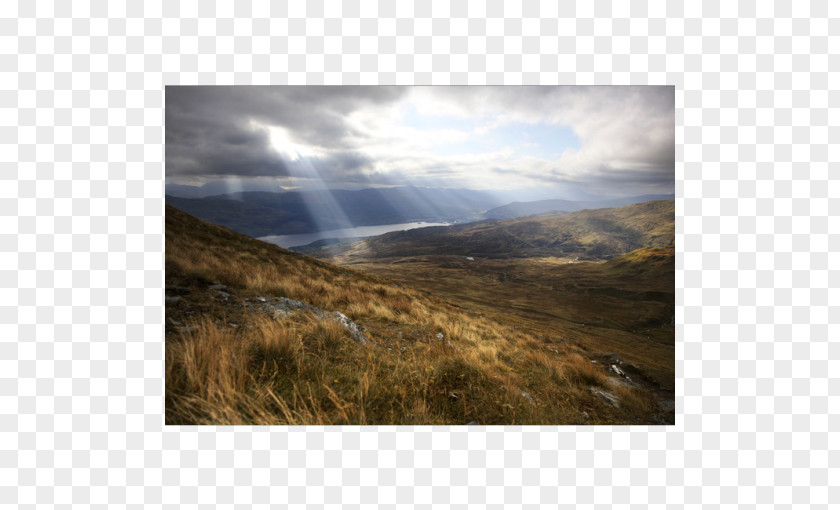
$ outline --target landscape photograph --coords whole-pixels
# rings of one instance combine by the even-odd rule
[[[674,425],[675,416],[675,93],[669,86],[169,86],[165,87],[165,422],[170,425]]]

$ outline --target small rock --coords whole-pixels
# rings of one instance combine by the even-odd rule
[[[625,375],[623,371],[614,364],[610,366],[613,372],[620,376],[624,376]]]
[[[240,325],[233,323],[229,323],[228,326],[234,329],[236,329],[240,328]]]
[[[215,284],[210,286],[209,285],[209,289],[214,290],[224,291],[228,289],[227,288],[225,285],[221,284]]]
[[[277,305],[286,309],[297,310],[308,310],[316,312],[316,314],[319,312],[323,314],[324,312],[302,302],[283,297],[278,298],[274,298],[273,300]]]
[[[607,381],[611,386],[616,387],[631,388],[635,386],[629,379],[623,378],[608,378]]]
[[[440,332],[436,334],[436,338],[438,341],[442,341],[444,340],[444,336],[442,332],[441,334]]]
[[[333,318],[346,329],[347,329],[353,339],[361,344],[366,344],[368,339],[361,329],[359,325],[358,325],[348,317],[340,312],[337,311],[333,313]]]
[[[521,391],[521,396],[525,398],[527,400],[534,406],[536,406],[537,405],[535,401],[531,395],[527,392],[523,391]]]
[[[301,310],[311,312],[318,318],[322,320],[334,320],[344,327],[349,332],[351,337],[356,341],[362,344],[366,344],[368,340],[366,336],[363,332],[365,328],[357,324],[348,317],[340,312],[329,312],[302,302],[283,297],[273,297],[267,299],[263,297],[257,297],[252,300],[263,303],[262,309],[273,314],[276,319],[289,317],[296,311]]]
[[[465,425],[482,425],[477,421],[474,420],[470,422]]]
[[[181,301],[182,298],[179,296],[165,296],[165,304],[176,304]]]
[[[275,319],[280,319],[289,317],[291,315],[290,312],[280,308],[276,308],[271,310]]]
[[[595,395],[601,398],[616,408],[619,408],[619,402],[618,398],[613,394],[603,390],[594,387],[590,387],[590,392]]]

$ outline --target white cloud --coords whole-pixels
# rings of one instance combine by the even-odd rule
[[[414,184],[502,189],[570,182],[603,194],[626,194],[641,191],[674,192],[674,96],[672,87],[333,87],[213,88],[207,93],[200,87],[183,94],[177,90],[170,105],[169,87],[167,91],[167,179],[199,175],[205,167],[209,176],[229,175],[274,176],[280,180],[295,176],[300,157],[312,162],[325,183],[352,182],[371,185]],[[516,123],[528,126],[568,126],[580,140],[580,148],[566,147],[556,156],[546,156],[545,141],[500,140],[495,146],[487,142],[500,128]],[[268,142],[252,133],[237,134],[246,118],[249,126],[259,125],[269,133]],[[235,156],[252,162],[239,174],[233,159],[218,153],[229,146]],[[226,141],[210,152],[206,148],[215,139]],[[206,102],[198,101],[192,92],[209,95]],[[176,135],[170,140],[170,120]]]

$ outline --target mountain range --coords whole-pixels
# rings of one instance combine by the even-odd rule
[[[645,196],[593,201],[546,200],[508,203],[498,192],[461,189],[429,188],[407,186],[403,187],[353,190],[324,190],[269,192],[265,191],[249,191],[192,198],[166,194],[166,203],[202,219],[253,237],[276,235],[301,234],[360,226],[396,224],[417,221],[440,222],[460,222],[540,214],[553,211],[572,211],[626,205],[669,196]],[[168,185],[167,189],[174,192],[185,192],[175,185]]]
[[[166,196],[166,202],[197,217],[254,237],[272,235],[299,234],[361,226],[391,224],[418,221],[447,222],[480,219],[483,211],[501,204],[500,200],[486,192],[457,189],[433,189],[412,187],[354,190],[291,191],[282,193],[246,192],[194,199]]]
[[[567,257],[592,260],[605,259],[642,248],[672,246],[675,240],[675,200],[661,200],[628,205],[617,208],[583,210],[565,214],[550,214],[500,220],[486,220],[445,227],[431,227],[393,232],[345,245],[301,247],[296,250],[317,256],[322,253],[366,258],[401,257],[432,255],[454,255],[500,259],[530,257]]]
[[[483,216],[489,219],[501,219],[544,214],[555,212],[570,212],[587,209],[613,208],[643,202],[674,199],[674,195],[644,195],[639,196],[589,201],[575,201],[558,199],[542,200],[526,202],[515,202],[488,210]]]

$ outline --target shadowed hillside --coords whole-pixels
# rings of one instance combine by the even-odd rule
[[[595,349],[597,333],[548,325],[441,296],[412,290],[389,279],[315,260],[193,218],[180,210],[166,206],[166,423],[171,424],[276,424],[452,424],[673,423],[673,407],[659,405],[668,389],[648,379],[656,375],[637,362],[621,365],[622,352]],[[611,366],[625,366],[629,375],[619,375]],[[633,348],[644,353],[656,345]]]

